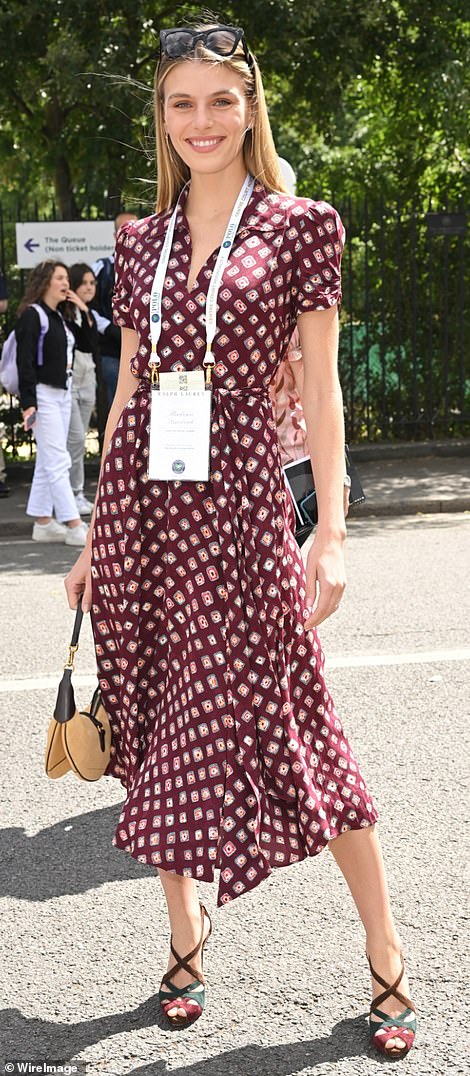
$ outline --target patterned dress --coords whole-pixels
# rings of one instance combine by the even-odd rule
[[[209,882],[220,868],[218,904],[226,903],[258,885],[273,869],[313,856],[339,833],[375,823],[376,812],[346,738],[324,680],[322,651],[316,631],[304,631],[305,570],[294,535],[294,515],[284,482],[269,387],[287,347],[299,312],[335,305],[340,295],[340,264],[344,233],[338,214],[327,203],[270,194],[257,182],[241,221],[219,292],[211,437],[211,477],[206,483],[149,481],[147,474],[149,407],[149,303],[152,283],[170,212],[124,225],[116,249],[115,322],[138,331],[141,344],[130,365],[139,382],[112,435],[100,483],[93,540],[93,624],[100,685],[113,730],[113,750],[107,773],[120,779],[127,793],[113,843],[143,863]],[[216,252],[211,255],[190,292],[186,288],[192,245],[182,196],[163,296],[163,321],[159,352],[163,370],[200,368],[205,351],[204,308]]]

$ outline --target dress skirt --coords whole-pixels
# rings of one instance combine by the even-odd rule
[[[147,475],[149,406],[149,381],[143,376],[119,420],[106,457],[98,497],[93,543],[93,625],[101,691],[114,736],[108,775],[119,778],[127,792],[113,843],[142,863],[208,882],[219,869],[218,904],[226,903],[258,885],[275,868],[292,864],[319,853],[331,839],[349,830],[372,825],[378,816],[346,737],[324,679],[324,658],[316,630],[305,631],[305,569],[294,535],[294,513],[284,481],[269,391],[263,386],[249,390],[215,387],[213,394],[210,482],[152,482]]]

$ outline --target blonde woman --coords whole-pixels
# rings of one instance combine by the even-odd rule
[[[260,73],[240,28],[206,24],[161,31],[161,58],[154,77],[159,188],[156,213],[121,229],[116,249],[115,319],[122,329],[123,342],[118,387],[108,422],[92,538],[65,582],[72,609],[83,590],[85,609],[91,606],[101,687],[115,736],[109,774],[120,779],[127,793],[114,844],[158,871],[168,905],[172,950],[160,990],[161,1007],[170,1023],[185,1028],[200,1016],[205,1004],[203,950],[211,920],[197,895],[197,879],[209,881],[220,868],[218,903],[223,905],[258,885],[275,869],[330,848],[348,883],[365,929],[367,953],[373,967],[371,1031],[375,1045],[391,1056],[403,1056],[413,1043],[414,1019],[375,826],[377,814],[325,685],[316,627],[339,607],[344,588],[343,419],[337,372],[338,303],[343,229],[336,211],[325,203],[293,198],[285,192],[270,131]],[[269,386],[297,322],[304,361],[304,409],[318,492],[319,522],[305,569],[295,540],[293,511],[284,486]],[[200,480],[164,479],[166,456],[179,451],[174,465],[201,473],[208,442],[207,475]]]

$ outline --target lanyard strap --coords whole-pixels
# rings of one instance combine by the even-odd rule
[[[211,372],[215,362],[212,352],[212,344],[217,331],[217,298],[222,279],[242,216],[251,196],[255,180],[248,174],[236,201],[219,251],[209,287],[206,303],[205,319],[206,339],[206,351],[203,364],[206,369],[207,384],[211,379]],[[167,229],[158,265],[155,274],[150,301],[150,321],[151,355],[149,363],[152,373],[152,383],[158,384],[158,369],[161,363],[157,350],[162,328],[162,297],[172,245],[179,203],[179,198]]]
[[[75,339],[74,335],[68,326],[61,312],[57,311],[62,321],[66,339],[66,369],[68,373],[72,370],[74,357],[75,343]]]

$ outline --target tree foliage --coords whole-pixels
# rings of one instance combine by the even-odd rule
[[[213,13],[219,21],[244,26],[248,42],[261,64],[276,145],[297,171],[299,193],[332,200],[344,212],[347,230],[341,363],[350,436],[404,436],[410,431],[464,432],[470,408],[470,383],[464,381],[464,339],[469,339],[462,298],[465,237],[428,239],[425,209],[455,207],[468,196],[468,122],[469,18],[462,0],[304,0],[234,0]],[[158,54],[158,29],[205,16],[199,4],[167,5],[164,0],[83,0],[72,6],[61,0],[0,0],[0,204],[10,222],[2,229],[12,312],[24,282],[14,264],[14,221],[18,212],[50,216],[52,203],[62,217],[112,216],[122,207],[145,213],[153,210],[156,183],[152,123],[152,81]]]
[[[453,0],[371,0],[237,0],[215,14],[224,21],[242,24],[264,72],[273,126],[279,150],[291,160],[298,173],[301,192],[330,194],[340,198],[360,192],[458,198],[467,187],[468,30],[463,3]],[[114,213],[121,205],[150,207],[154,199],[154,165],[152,151],[151,86],[158,50],[158,29],[202,14],[199,5],[183,4],[178,8],[144,0],[84,0],[72,7],[63,0],[50,0],[41,6],[34,0],[0,0],[0,76],[4,93],[0,113],[1,201],[35,198],[43,211],[53,199],[63,217]]]

